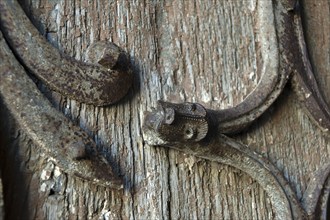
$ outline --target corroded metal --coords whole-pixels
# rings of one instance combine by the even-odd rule
[[[52,89],[64,95],[80,102],[96,105],[106,105],[114,103],[120,100],[128,91],[132,84],[133,78],[133,73],[128,61],[129,61],[128,55],[119,48],[115,46],[109,47],[111,56],[103,53],[104,57],[98,63],[103,65],[81,62],[61,53],[55,48],[51,46],[32,24],[16,0],[5,0],[0,2],[0,27],[7,42],[15,54],[27,69]]]
[[[240,132],[264,113],[279,96],[290,77],[295,91],[305,107],[311,119],[317,123],[326,132],[330,127],[330,111],[319,90],[310,65],[303,36],[299,6],[296,1],[284,0],[274,2],[274,14],[276,31],[262,29],[263,23],[263,13],[259,14],[260,24],[259,31],[264,31],[265,36],[272,34],[277,37],[278,41],[269,43],[277,45],[268,55],[267,41],[264,48],[260,48],[262,66],[257,67],[262,71],[260,82],[247,98],[233,108],[215,110],[206,108],[197,103],[171,103],[162,101],[158,103],[158,108],[146,113],[143,127],[144,137],[148,144],[164,146],[203,158],[233,166],[249,174],[261,184],[271,197],[279,219],[285,219],[289,217],[293,219],[318,218],[326,219],[327,215],[327,209],[329,197],[329,165],[326,165],[322,172],[318,173],[310,183],[302,202],[298,201],[293,191],[283,176],[271,162],[262,156],[224,135]],[[268,12],[266,1],[260,1],[258,11]],[[185,106],[198,106],[199,109],[203,109],[203,114],[199,114],[197,119],[194,109]],[[185,138],[187,129],[192,127],[193,134],[191,138]],[[168,115],[173,116],[169,124],[167,119]],[[196,123],[199,121],[205,121],[205,123]]]

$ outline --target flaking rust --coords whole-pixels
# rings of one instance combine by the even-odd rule
[[[132,85],[133,79],[133,72],[129,60],[129,55],[113,43],[97,42],[89,46],[88,54],[90,59],[94,63],[78,61],[62,53],[47,42],[47,41],[32,24],[16,0],[4,0],[0,2],[0,28],[9,45],[24,66],[47,86],[65,96],[84,103],[100,106],[108,105],[117,102],[125,96]]]
[[[99,42],[91,45],[87,53],[89,63],[80,62],[61,53],[50,45],[32,24],[25,14],[16,0],[5,0],[0,2],[0,52],[2,59],[0,65],[0,91],[1,97],[15,119],[34,142],[46,152],[53,161],[67,173],[98,184],[115,189],[123,188],[122,182],[104,157],[98,153],[95,142],[83,131],[51,106],[50,102],[45,98],[25,72],[23,66],[53,90],[81,102],[96,105],[107,105],[118,101],[125,95],[132,84],[133,76],[128,54],[113,43]],[[17,62],[16,57],[18,57],[21,63]]]
[[[311,68],[303,36],[300,16],[297,12],[298,8],[289,0],[282,0],[273,5],[266,1],[258,2],[259,28],[262,42],[260,48],[263,60],[259,62],[265,66],[258,67],[262,74],[258,85],[243,101],[233,108],[215,110],[207,109],[197,103],[173,103],[158,101],[158,108],[145,114],[143,129],[145,141],[150,145],[157,145],[169,147],[199,157],[233,166],[247,173],[257,180],[265,189],[271,198],[273,203],[277,210],[278,219],[303,219],[308,218],[312,219],[318,216],[326,216],[326,203],[320,201],[328,198],[329,194],[330,183],[325,181],[329,176],[329,172],[320,175],[313,180],[308,188],[309,195],[305,196],[302,207],[293,191],[281,173],[268,159],[233,140],[224,135],[240,132],[263,114],[279,96],[290,77],[295,74],[292,78],[298,97],[303,97],[302,101],[313,121],[327,131],[330,127],[330,111],[320,92]],[[265,17],[269,17],[273,12],[268,10],[275,6],[275,24],[277,31],[262,27],[267,26]],[[278,42],[272,38],[273,42],[267,46],[271,33],[278,38]],[[323,207],[322,213],[318,215],[318,207]],[[325,170],[330,170],[327,164]],[[262,36],[264,30],[266,34]],[[277,47],[273,48],[274,43]],[[308,97],[305,96],[308,91]]]

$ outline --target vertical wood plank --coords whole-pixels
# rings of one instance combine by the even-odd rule
[[[116,105],[97,107],[76,102],[49,91],[39,82],[40,88],[57,108],[93,137],[98,146],[124,180],[125,188],[123,192],[112,191],[67,175],[58,167],[47,159],[46,155],[32,143],[16,125],[12,124],[14,132],[11,136],[11,144],[3,155],[7,158],[19,158],[14,168],[3,173],[9,193],[19,193],[25,199],[22,203],[31,218],[54,219],[254,219],[272,219],[276,217],[269,198],[255,180],[237,169],[159,147],[151,147],[145,144],[141,130],[144,112],[155,106],[158,99],[176,102],[190,101],[202,103],[215,110],[239,104],[255,87],[261,77],[257,73],[257,53],[258,33],[255,28],[257,1],[232,1],[196,0],[150,1],[130,0],[118,1],[92,0],[57,1],[25,0],[23,5],[41,31],[51,43],[65,53],[83,61],[85,48],[91,43],[100,39],[114,42],[129,52],[135,71],[135,83],[127,97]],[[244,134],[234,137],[268,158],[283,172],[300,199],[309,181],[310,174],[328,160],[330,151],[327,139],[307,118],[288,87],[274,105]],[[6,198],[7,207],[14,206],[15,196]],[[9,159],[0,161],[3,168],[13,163]],[[24,180],[23,189],[17,192],[14,188]],[[14,216],[14,208],[9,215]]]

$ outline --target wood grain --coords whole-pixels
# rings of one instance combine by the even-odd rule
[[[254,89],[258,82],[255,41],[258,41],[257,32],[253,29],[256,1],[183,1],[185,0],[151,2],[141,1],[97,1],[79,0],[69,1],[42,1],[25,1],[26,8],[39,28],[52,43],[60,49],[78,59],[82,59],[84,51],[90,43],[99,40],[113,41],[131,54],[137,78],[132,91],[125,100],[111,107],[96,107],[79,103],[49,91],[39,83],[40,87],[56,107],[93,137],[99,147],[115,166],[125,181],[125,190],[123,194],[90,184],[66,175],[42,154],[17,127],[6,151],[1,157],[1,167],[8,167],[19,152],[10,149],[20,145],[21,157],[15,166],[17,173],[4,172],[4,189],[13,192],[19,178],[24,178],[24,190],[19,191],[21,197],[28,198],[26,203],[21,202],[29,211],[30,216],[50,219],[54,217],[72,219],[81,218],[134,219],[272,219],[276,216],[269,198],[262,188],[249,176],[234,168],[211,162],[160,147],[151,147],[144,144],[141,130],[144,111],[156,105],[157,99],[164,99],[168,101],[198,101],[213,109],[229,107],[239,103]],[[297,102],[289,86],[277,101],[247,133],[235,137],[243,143],[268,157],[284,174],[300,199],[307,186],[310,174],[329,158],[330,151],[328,140],[309,120]],[[7,207],[14,206],[15,196],[6,199]],[[28,177],[23,176],[22,167],[29,169]],[[3,160],[3,155],[9,159]],[[51,173],[57,175],[42,175]]]
[[[328,27],[330,26],[330,2],[326,0],[316,1],[318,2],[303,0],[301,7],[303,11],[303,16],[304,32],[309,55],[312,62],[312,67],[319,84],[329,105],[330,102],[330,91],[328,87],[330,80],[328,72],[330,68],[330,31]]]

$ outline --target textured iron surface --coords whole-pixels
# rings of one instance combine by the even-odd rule
[[[265,189],[271,198],[276,210],[279,219],[289,218],[296,219],[312,218],[326,216],[326,206],[329,194],[329,165],[326,165],[322,174],[317,174],[310,184],[301,205],[297,199],[295,194],[281,173],[270,161],[257,153],[227,137],[224,135],[241,132],[267,110],[272,103],[278,98],[290,77],[295,91],[305,107],[311,119],[317,123],[326,132],[330,127],[330,118],[329,109],[322,97],[313,74],[309,61],[302,31],[298,2],[287,0],[274,2],[274,22],[276,30],[267,29],[267,24],[263,23],[265,14],[269,17],[267,8],[269,4],[263,1],[259,2],[259,29],[264,35],[261,39],[266,41],[259,49],[261,61],[258,68],[261,73],[261,78],[256,88],[239,104],[233,108],[215,110],[206,108],[197,103],[174,103],[159,101],[157,109],[145,113],[144,126],[144,136],[148,144],[166,146],[199,157],[233,166],[246,172],[258,181]],[[186,106],[198,106],[199,111],[196,115],[196,108]],[[269,45],[278,45],[271,49]],[[268,45],[266,40],[270,41]],[[186,137],[188,133],[190,138]]]
[[[52,89],[64,95],[80,102],[96,105],[106,105],[114,103],[120,100],[128,91],[132,84],[133,76],[129,63],[128,55],[119,48],[115,46],[109,46],[111,56],[106,56],[97,62],[101,65],[96,64],[86,63],[75,60],[61,53],[55,48],[51,46],[32,24],[16,0],[6,0],[0,2],[0,27],[3,34],[9,45],[15,54],[27,69]]]

